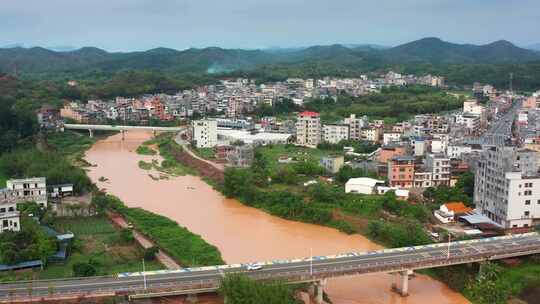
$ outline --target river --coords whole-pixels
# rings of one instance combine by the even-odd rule
[[[141,143],[151,137],[150,133],[129,131],[122,142],[120,134],[98,141],[86,154],[86,160],[96,166],[90,168],[89,176],[99,187],[119,197],[130,207],[139,207],[171,218],[195,233],[199,234],[208,242],[218,247],[227,263],[238,263],[309,256],[311,251],[316,255],[326,255],[352,251],[363,251],[382,248],[360,235],[347,235],[334,229],[319,226],[280,219],[253,208],[245,206],[232,199],[227,199],[196,176],[185,176],[175,177],[165,180],[154,181],[148,176],[149,172],[138,168],[138,160],[149,161],[156,157],[139,155],[134,151]],[[410,297],[403,298],[391,291],[392,276],[385,274],[380,275],[367,275],[333,279],[329,280],[327,291],[333,303],[339,304],[362,303],[384,304],[395,303],[405,304],[422,303],[469,303],[465,298],[438,281],[422,275],[417,275],[409,282]],[[100,177],[108,178],[105,182],[99,182]]]

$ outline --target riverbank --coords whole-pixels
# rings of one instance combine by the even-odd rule
[[[278,165],[277,158],[286,152],[290,152],[286,147],[265,147],[256,156],[255,165],[248,169],[227,169],[224,174],[225,178],[224,183],[219,183],[215,188],[229,197],[237,199],[247,206],[251,206],[282,218],[332,227],[347,233],[361,233],[373,240],[389,247],[400,247],[433,243],[422,228],[429,220],[431,211],[424,205],[400,202],[390,195],[380,196],[370,196],[355,194],[343,194],[343,186],[325,182],[317,179],[320,169],[317,169],[317,155],[307,154],[292,147],[293,153],[310,157],[307,161],[298,161],[291,165]],[[479,279],[479,268],[458,266],[427,270],[422,272],[431,276],[478,303],[482,303],[483,299],[489,299],[487,303],[498,303],[497,299],[515,298],[519,297],[524,298],[531,297],[526,293],[535,294],[534,284],[539,282],[540,278],[535,279],[536,267],[529,267],[504,265],[498,269],[494,283],[500,285],[497,292],[487,289]],[[316,180],[317,184],[306,187],[304,183],[310,180]],[[523,274],[523,282],[517,282],[515,273]],[[525,260],[526,265],[539,265]],[[177,158],[178,162],[183,162],[183,158]],[[298,170],[304,177],[298,177]]]
[[[151,162],[152,156],[138,155],[135,151],[139,145],[151,138],[151,134],[128,132],[125,140],[121,141],[119,136],[113,136],[97,142],[86,154],[86,160],[97,166],[89,168],[88,174],[99,187],[120,198],[129,207],[138,207],[168,217],[184,226],[218,248],[227,263],[243,263],[281,259],[288,259],[309,256],[311,249],[314,255],[329,255],[343,252],[376,250],[382,247],[357,234],[347,235],[335,229],[278,218],[255,208],[248,207],[233,199],[227,199],[197,176],[175,176],[154,182],[148,176],[148,172],[137,167],[140,160]],[[338,278],[328,281],[327,291],[334,304],[373,303],[430,303],[435,302],[443,304],[468,303],[461,295],[448,289],[445,285],[424,275],[418,275],[410,281],[411,296],[403,298],[391,291],[391,275],[367,275],[350,278]],[[100,176],[106,177],[106,181],[99,181]]]

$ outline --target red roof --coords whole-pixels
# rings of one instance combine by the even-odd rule
[[[319,113],[317,112],[306,111],[299,113],[299,117],[300,116],[318,117],[319,115]]]

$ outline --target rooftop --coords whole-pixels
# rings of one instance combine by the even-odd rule
[[[298,115],[302,117],[319,117],[320,114],[317,112],[305,111],[298,114]]]

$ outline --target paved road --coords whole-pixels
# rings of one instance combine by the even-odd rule
[[[244,265],[235,265],[163,271],[159,272],[150,272],[146,275],[147,289],[162,290],[173,287],[178,290],[186,290],[204,288],[218,288],[220,280],[225,274],[243,272],[255,279],[282,279],[294,282],[364,273],[386,273],[400,271],[407,269],[417,269],[503,258],[513,256],[520,256],[533,253],[540,253],[540,236],[535,233],[506,237],[502,237],[480,240],[450,243],[450,259],[448,259],[448,249],[447,244],[438,244],[423,246],[383,250],[364,253],[350,253],[329,257],[319,257],[307,258],[289,261],[276,261],[263,263],[263,269],[252,271],[247,271]],[[129,292],[134,293],[143,291],[143,285],[144,277],[139,273],[132,273],[109,277],[98,277],[78,279],[64,279],[58,280],[9,283],[0,284],[0,299],[8,300],[12,295],[28,296],[30,288],[33,296],[46,296],[53,291],[54,295],[62,295],[86,293],[90,294],[117,292]],[[312,274],[310,274],[310,264],[312,264]]]
[[[503,144],[506,139],[511,138],[512,134],[512,124],[516,117],[518,109],[521,107],[521,101],[515,101],[511,108],[500,118],[494,121],[494,122],[484,136],[484,142],[490,144]]]

